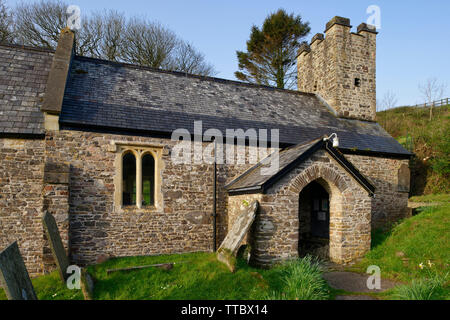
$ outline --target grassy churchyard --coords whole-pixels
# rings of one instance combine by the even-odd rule
[[[331,292],[326,283],[322,278],[320,268],[311,258],[296,261],[267,270],[256,269],[248,266],[243,259],[238,259],[237,272],[231,273],[226,266],[218,261],[213,253],[190,253],[185,254],[121,258],[113,259],[98,265],[88,267],[89,272],[95,280],[94,299],[104,300],[119,299],[127,300],[162,299],[198,299],[202,300],[213,299],[238,299],[295,299],[322,300],[329,299]],[[57,300],[62,299],[84,299],[80,290],[68,290],[62,284],[56,271],[47,275],[32,280],[39,299]],[[175,264],[171,270],[151,268],[129,271],[119,271],[108,274],[106,270],[127,267],[145,265],[166,262],[181,262]],[[3,290],[0,294],[0,299],[6,299]]]

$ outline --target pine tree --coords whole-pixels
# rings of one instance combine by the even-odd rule
[[[265,20],[261,29],[254,25],[251,30],[250,38],[247,42],[247,52],[237,51],[237,54],[239,71],[235,72],[236,78],[240,80],[260,84],[274,86],[281,88],[291,88],[295,85],[296,75],[296,63],[297,51],[301,43],[301,39],[309,33],[310,29],[308,22],[303,22],[300,15],[288,14],[283,9],[279,9],[278,11],[269,15]]]

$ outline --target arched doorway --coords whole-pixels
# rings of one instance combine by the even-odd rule
[[[299,256],[304,256],[307,254],[315,255],[323,259],[329,259],[330,227],[330,196],[325,180],[319,179],[310,183],[300,192],[298,202],[299,200],[299,235],[298,248]]]

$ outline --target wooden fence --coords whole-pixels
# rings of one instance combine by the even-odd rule
[[[430,103],[418,104],[415,105],[415,107],[436,107],[449,105],[450,99],[450,98],[446,98],[438,100],[437,100]]]

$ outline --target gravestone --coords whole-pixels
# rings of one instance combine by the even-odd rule
[[[401,192],[409,192],[410,190],[410,170],[408,165],[404,164],[402,164],[400,168],[398,170],[398,191]]]
[[[62,242],[58,228],[55,220],[52,214],[48,212],[46,212],[43,217],[43,223],[46,233],[51,249],[54,258],[60,275],[61,280],[65,283],[67,279],[68,275],[66,271],[70,263]]]
[[[234,272],[235,270],[236,255],[240,245],[255,219],[259,204],[255,199],[248,207],[244,209],[234,222],[232,227],[228,233],[220,246],[218,250],[217,256],[218,260],[226,264],[230,270],[230,271]]]
[[[24,262],[17,244],[15,241],[0,253],[0,274],[1,282],[3,283],[6,294],[9,300],[38,300],[36,295]]]

